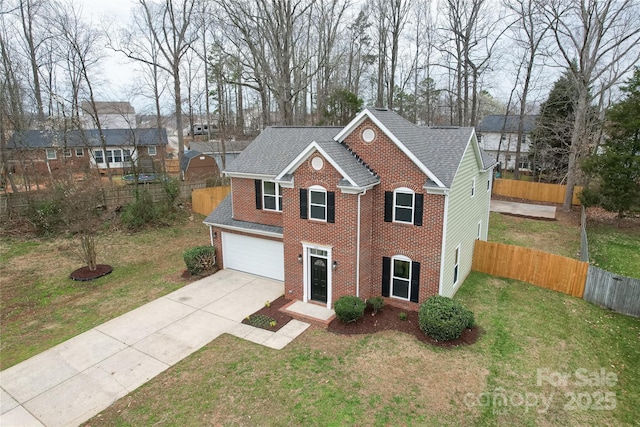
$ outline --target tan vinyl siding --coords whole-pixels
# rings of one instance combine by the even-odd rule
[[[491,176],[491,171],[482,172],[481,163],[477,146],[477,141],[474,135],[468,145],[453,182],[449,196],[445,245],[445,259],[441,295],[451,297],[455,294],[471,270],[474,243],[478,234],[478,224],[480,223],[481,240],[486,240],[487,234],[490,197],[490,191],[487,191],[487,183]],[[454,284],[455,250],[460,246],[460,257],[456,283]]]

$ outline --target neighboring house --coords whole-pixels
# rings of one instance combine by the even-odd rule
[[[412,308],[434,294],[453,296],[470,271],[475,239],[486,239],[488,223],[493,161],[479,148],[473,128],[429,128],[416,126],[394,112],[381,109],[365,109],[345,127],[267,127],[224,172],[231,180],[232,193],[203,222],[211,227],[212,242],[222,266],[284,281],[285,295],[289,299],[318,302],[330,308],[340,296],[355,295],[365,298],[382,295],[392,304]]]
[[[107,167],[107,161],[115,173],[121,173],[130,171],[132,163],[150,165],[155,162],[160,162],[167,143],[167,135],[165,129],[104,129],[103,134],[106,141],[106,150],[103,148],[98,130],[48,131],[32,130],[14,133],[7,145],[8,163],[10,168],[18,172],[24,167],[32,168],[39,173],[67,169],[79,172],[94,167],[104,171]]]
[[[220,177],[220,171],[214,157],[194,150],[186,150],[181,159],[181,171],[183,180],[196,180],[210,178],[216,178]]]
[[[83,114],[83,127],[86,129],[97,129],[97,123],[95,119],[96,112],[102,129],[132,129],[136,128],[136,119],[134,107],[128,102],[95,102],[95,112],[90,102],[84,101],[81,106]]]
[[[222,148],[220,140],[212,140],[208,141],[193,141],[188,143],[189,149],[192,150],[198,151],[205,154],[211,155],[215,158],[220,170],[224,170],[222,159]],[[225,140],[225,164],[231,164],[238,156],[251,142],[247,140]]]
[[[505,120],[505,115],[489,115],[484,118],[477,127],[478,138],[481,148],[494,159],[496,159],[499,151],[498,161],[502,169],[515,170],[515,157],[517,149],[519,118],[517,115],[507,115]],[[530,170],[531,166],[530,161],[528,156],[531,142],[530,135],[534,128],[538,116],[534,115],[528,115],[524,117],[523,127],[523,131],[525,138],[521,147],[521,155],[519,168],[522,170]]]

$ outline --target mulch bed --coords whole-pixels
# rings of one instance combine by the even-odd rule
[[[427,336],[418,327],[418,313],[414,311],[409,311],[392,306],[386,305],[372,317],[371,307],[367,307],[363,317],[352,323],[344,324],[336,318],[328,324],[328,330],[337,334],[353,335],[360,334],[372,334],[380,331],[393,330],[410,334],[420,341],[432,345],[440,347],[454,347],[473,344],[477,341],[482,331],[480,327],[476,325],[471,329],[465,329],[459,339],[445,342],[439,342]],[[258,327],[275,332],[289,322],[293,317],[279,310],[292,301],[280,297],[271,303],[269,307],[263,307],[250,316],[261,315],[273,318],[277,322],[275,326],[259,326],[253,325],[245,318],[242,323]],[[399,315],[402,311],[407,314],[407,320],[401,320]]]
[[[70,279],[77,281],[90,281],[109,274],[114,270],[111,266],[102,264],[96,265],[96,270],[91,270],[86,266],[78,269],[74,271],[70,274]]]
[[[267,325],[263,326],[252,325],[252,323],[245,318],[242,323],[268,330],[273,332],[277,331],[289,322],[292,318],[291,316],[279,310],[292,301],[288,300],[281,296],[270,303],[269,307],[265,306],[250,316],[261,315],[270,317],[276,321],[276,326],[271,326]]]
[[[424,334],[420,329],[418,323],[418,313],[415,311],[409,311],[388,305],[386,305],[373,316],[371,308],[368,306],[363,317],[354,322],[344,324],[335,318],[328,326],[328,330],[338,334],[369,334],[381,331],[390,330],[398,331],[414,335],[419,341],[439,347],[456,347],[462,345],[469,345],[475,343],[481,334],[481,328],[477,325],[470,329],[465,329],[457,340],[442,342],[437,341]],[[407,320],[401,320],[399,316],[401,312],[407,313]]]

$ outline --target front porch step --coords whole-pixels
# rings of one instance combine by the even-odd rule
[[[309,303],[305,303],[301,301],[293,301],[280,309],[280,310],[288,314],[294,318],[303,321],[322,327],[326,328],[331,321],[335,318],[335,312],[317,304]]]

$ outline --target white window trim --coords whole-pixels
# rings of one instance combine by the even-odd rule
[[[476,191],[476,179],[475,176],[472,180],[471,195],[472,198],[475,197]]]
[[[280,184],[272,181],[268,181],[262,180],[262,204],[263,210],[274,212],[282,212],[282,192]],[[275,197],[276,201],[276,209],[272,209],[266,208],[265,197]],[[267,194],[265,190],[265,183],[273,183],[275,190],[275,195]]]
[[[75,153],[76,157],[84,157],[84,148],[75,148]],[[78,154],[79,153],[81,154]]]
[[[401,255],[396,255],[391,258],[390,288],[389,293],[390,297],[393,298],[405,301],[410,301],[411,293],[411,285],[413,265],[413,261],[409,258],[405,256]],[[403,261],[409,263],[408,292],[407,298],[402,297],[394,295],[394,278],[396,278],[395,273],[395,260]],[[397,278],[404,281],[408,279],[404,278],[398,277]]]
[[[69,158],[73,156],[73,154],[70,148],[67,148],[63,149],[63,155],[65,158]]]
[[[458,245],[455,250],[454,253],[454,283],[453,281],[454,286],[458,284],[460,277],[460,269],[459,267],[460,263],[460,259],[461,245]]]
[[[157,149],[155,145],[151,145],[147,146],[147,152],[149,156],[156,156],[157,154]],[[153,150],[153,154],[152,152]]]
[[[57,158],[57,153],[55,149],[51,148],[47,148],[46,151],[46,159],[49,160],[56,160]],[[53,155],[50,155],[51,154]]]
[[[96,164],[106,164],[105,162],[106,158],[104,150],[100,149],[93,151],[93,158]],[[99,162],[98,161],[96,153],[101,153],[102,162]]]
[[[482,223],[481,219],[478,223],[477,230],[477,240],[482,240]]]
[[[413,224],[415,215],[415,192],[409,188],[405,187],[401,187],[393,190],[393,222],[401,223],[406,224]],[[405,221],[396,219],[396,210],[398,207],[402,209],[410,209],[406,206],[398,206],[396,203],[396,196],[398,193],[405,194],[410,194],[412,197],[412,204],[410,208],[411,210],[411,221]]]
[[[489,174],[489,176],[487,180],[487,192],[489,193],[491,192],[491,188],[492,184],[491,174]]]
[[[311,293],[310,268],[310,260],[311,256],[310,249],[314,249],[326,251],[327,267],[327,308],[331,310],[332,292],[332,247],[328,246],[328,247],[318,245],[310,243],[302,242],[303,250],[303,302],[309,302]],[[323,257],[320,255],[312,255],[316,257]]]
[[[327,191],[324,187],[315,185],[308,188],[308,218],[314,221],[327,222],[327,212],[328,208],[327,203]],[[322,206],[324,209],[324,219],[316,218],[312,217],[312,206]],[[324,193],[324,205],[313,203],[311,193],[313,192],[318,192]]]

